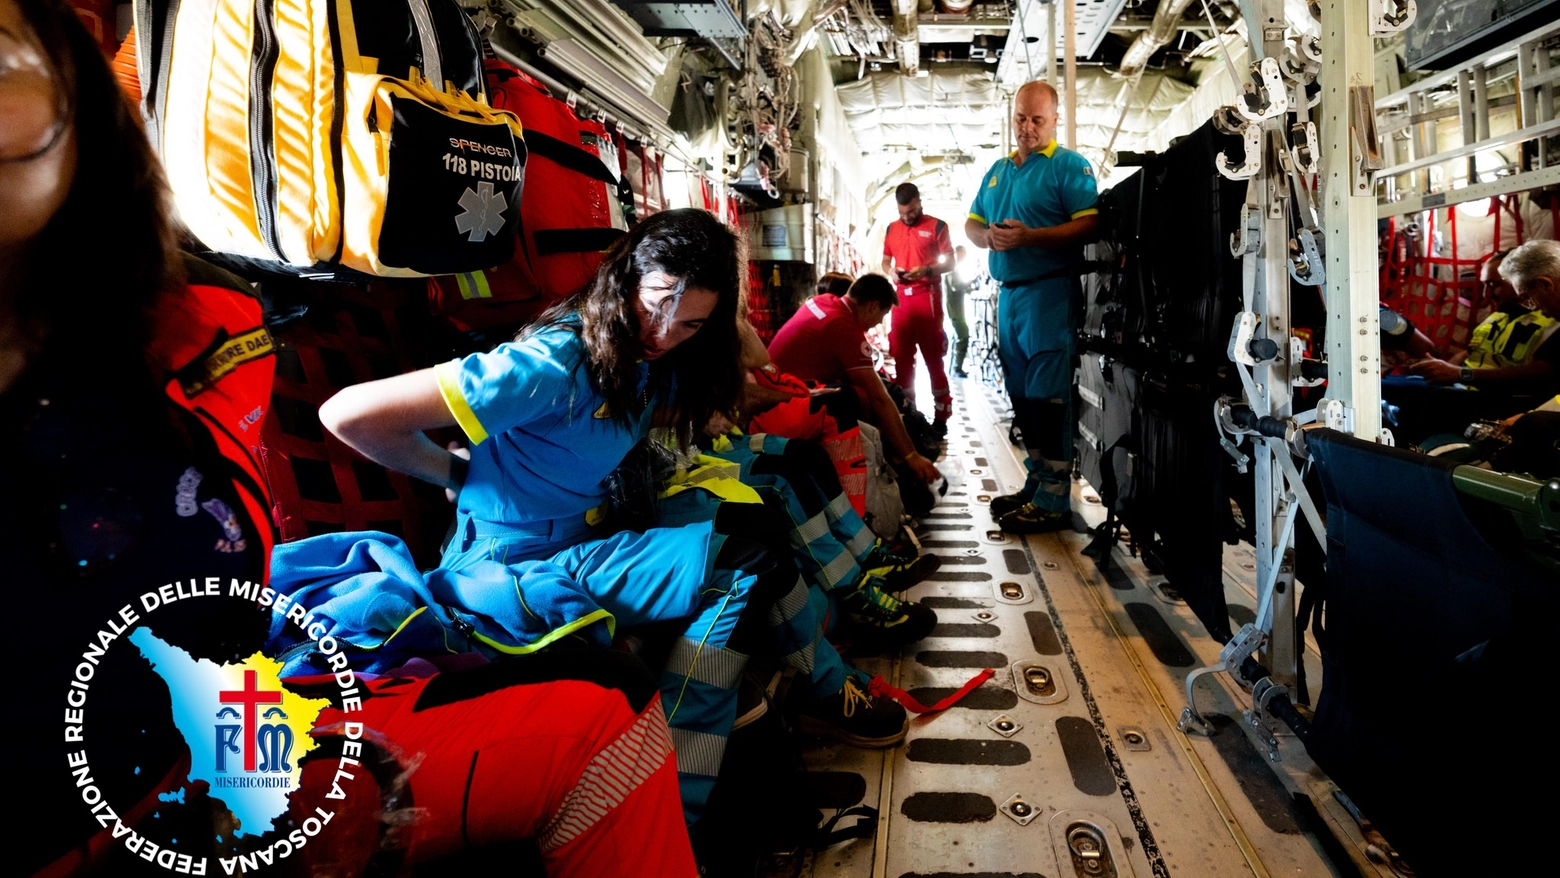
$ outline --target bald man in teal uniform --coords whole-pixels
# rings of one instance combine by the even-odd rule
[[[1041,80],[1024,84],[1015,96],[1013,127],[1017,150],[995,163],[982,180],[964,229],[973,245],[991,250],[988,262],[991,275],[999,284],[999,354],[1016,421],[1028,454],[1028,477],[1022,491],[993,498],[990,509],[1003,530],[1015,533],[1038,533],[1070,525],[1068,478],[1073,456],[1070,399],[1076,297],[1083,245],[1097,238],[1097,186],[1086,158],[1055,143],[1059,100],[1054,88]]]

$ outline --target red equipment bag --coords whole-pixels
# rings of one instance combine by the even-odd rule
[[[579,119],[567,103],[552,96],[542,85],[501,60],[486,60],[487,85],[492,106],[518,115],[524,129],[529,154],[521,206],[520,246],[511,262],[479,272],[429,278],[431,308],[463,330],[525,323],[543,310],[583,288],[592,279],[602,259],[602,253],[628,230],[618,193],[620,170],[605,163],[604,152],[618,162],[607,129],[597,122]]]
[[[320,714],[312,734],[319,745],[318,756],[305,761],[301,787],[288,798],[295,826],[322,808],[336,814],[334,823],[300,851],[309,875],[454,875],[471,873],[471,860],[496,862],[507,854],[508,874],[604,878],[628,876],[693,876],[696,872],[678,801],[676,763],[659,695],[648,672],[633,668],[631,657],[605,650],[549,652],[438,674],[430,678],[385,677],[369,682],[360,710],[347,712],[333,706]],[[290,678],[289,687],[316,697],[334,697],[341,691],[332,677]],[[515,842],[530,840],[537,870],[514,868]]]

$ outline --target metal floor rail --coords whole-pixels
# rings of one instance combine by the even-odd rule
[[[950,479],[950,491],[914,531],[922,546],[943,556],[942,569],[909,593],[939,612],[934,634],[897,656],[856,660],[865,670],[883,674],[927,703],[942,697],[987,666],[998,673],[956,707],[914,720],[906,744],[883,754],[815,740],[805,753],[823,811],[864,803],[880,806],[883,817],[877,837],[842,843],[773,874],[844,878],[1009,878],[1394,875],[1379,837],[1367,838],[1294,739],[1280,737],[1281,762],[1275,766],[1238,720],[1243,699],[1225,674],[1199,688],[1199,705],[1220,727],[1212,737],[1182,735],[1174,725],[1186,672],[1216,660],[1219,648],[1172,590],[1117,547],[1114,568],[1102,574],[1081,551],[1088,538],[1077,530],[1024,538],[1002,534],[992,523],[984,500],[1022,484],[1022,467],[996,412],[1002,401],[971,378],[956,388],[956,412],[940,466]],[[1237,625],[1254,612],[1254,572],[1249,545],[1226,551],[1226,593]],[[1105,517],[1091,488],[1079,484],[1073,493],[1081,529]],[[1311,651],[1304,657],[1314,692],[1320,688],[1320,659]]]

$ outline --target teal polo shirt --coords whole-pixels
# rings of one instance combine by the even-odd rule
[[[1097,185],[1088,161],[1078,153],[1061,147],[1053,140],[1045,149],[1030,154],[1021,165],[1015,162],[1016,152],[998,161],[985,175],[970,209],[970,218],[987,225],[1013,218],[1032,228],[1052,227],[1097,212]],[[988,266],[991,276],[1000,283],[1013,284],[1056,273],[1081,261],[1080,249],[1054,250],[1026,247],[1007,251],[991,251],[988,255]]]

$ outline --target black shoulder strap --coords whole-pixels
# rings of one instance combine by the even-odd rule
[[[578,145],[572,145],[537,131],[527,130],[523,135],[528,151],[531,155],[543,157],[567,169],[615,187],[618,179],[608,169],[605,162]]]
[[[181,253],[187,284],[219,287],[237,292],[254,299],[261,298],[254,287],[247,281],[235,274],[189,253]]]

